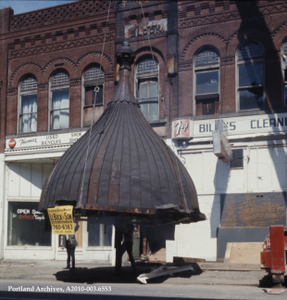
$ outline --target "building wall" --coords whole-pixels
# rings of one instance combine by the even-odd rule
[[[5,167],[4,158],[4,154],[0,154],[0,214],[1,218],[0,225],[0,241],[1,245],[4,245],[4,221],[3,219],[5,206],[4,197],[5,199],[4,192],[5,179],[4,172]],[[3,259],[4,251],[4,247],[0,247],[0,259]]]
[[[98,118],[114,93],[119,75],[115,54],[125,37],[129,38],[130,45],[136,55],[132,73],[132,89],[136,95],[137,84],[136,67],[143,57],[154,57],[159,66],[157,77],[159,85],[158,96],[159,118],[150,122],[155,131],[162,136],[184,163],[196,186],[201,211],[208,217],[207,221],[194,224],[176,226],[175,239],[166,241],[167,261],[172,261],[172,256],[183,256],[213,260],[221,258],[227,241],[236,234],[239,242],[256,237],[262,241],[269,225],[276,219],[268,220],[262,225],[255,225],[249,220],[244,226],[244,230],[236,225],[222,225],[222,216],[227,208],[233,209],[232,202],[237,203],[237,198],[265,194],[268,207],[284,209],[281,194],[286,192],[286,122],[284,96],[284,78],[282,48],[286,40],[287,8],[285,1],[150,1],[146,2],[130,1],[111,1],[109,21],[107,17],[109,1],[95,1],[89,0],[70,3],[33,12],[15,15],[10,8],[0,9],[0,64],[1,104],[0,149],[3,160],[1,174],[1,153],[0,160],[0,213],[3,218],[0,227],[0,240],[7,244],[8,201],[39,201],[41,186],[49,168],[45,163],[47,159],[57,160],[72,143],[73,134],[83,134],[87,129],[83,124],[83,72],[90,63],[100,63],[104,71],[104,105],[95,111]],[[239,110],[237,50],[246,41],[257,41],[264,49],[263,63],[264,77],[264,108]],[[199,50],[209,46],[217,51],[220,59],[217,68],[219,72],[219,108],[217,113],[208,115],[197,114],[195,95],[196,72],[195,61]],[[53,132],[49,125],[49,80],[52,73],[60,69],[66,70],[70,77],[70,97],[69,128]],[[37,132],[19,134],[19,82],[25,74],[33,74],[38,80]],[[223,119],[229,123],[229,140],[233,150],[243,149],[243,168],[231,169],[229,163],[224,163],[213,154],[212,134],[215,119]],[[190,120],[194,127],[194,135],[185,141],[172,140],[172,122],[185,119]],[[256,119],[256,127],[232,135],[233,126],[227,118],[234,118],[239,123]],[[32,248],[22,256],[26,258],[50,256],[52,249],[36,252]],[[113,261],[114,248],[98,251],[98,258]],[[0,257],[15,257],[20,250],[9,248],[0,249]],[[80,258],[93,258],[93,249],[84,246],[78,253]],[[284,125],[273,126],[271,120],[275,114],[283,114]],[[19,148],[20,138],[26,141],[37,138],[37,142]],[[260,209],[261,214],[255,215],[257,219],[266,217],[268,211]],[[12,138],[19,144],[14,148],[9,148],[8,143]],[[199,124],[208,124],[204,132],[197,131]],[[65,253],[58,250],[56,259],[64,259]],[[144,30],[145,24],[154,29],[148,34]],[[71,135],[68,142],[61,136],[65,133]],[[57,239],[52,237],[52,247],[56,247]],[[83,221],[83,232],[87,232],[87,224]],[[83,243],[87,246],[87,233],[83,238]],[[268,124],[270,130],[259,129]],[[54,143],[50,148],[45,139]],[[274,193],[273,201],[269,196]]]

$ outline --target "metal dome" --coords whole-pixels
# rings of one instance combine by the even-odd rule
[[[59,205],[73,203],[76,208],[84,210],[88,214],[101,214],[119,217],[130,216],[137,219],[158,220],[165,222],[194,222],[205,219],[204,215],[200,213],[196,190],[192,181],[186,169],[181,162],[166,144],[155,132],[144,117],[130,88],[130,70],[135,56],[126,40],[117,54],[117,58],[120,64],[120,80],[113,98],[108,104],[102,116],[84,136],[68,149],[55,166],[48,177],[43,187],[39,208],[42,210]]]

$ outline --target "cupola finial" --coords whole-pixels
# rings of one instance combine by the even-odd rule
[[[126,69],[131,70],[131,66],[134,62],[135,54],[130,47],[130,45],[128,39],[125,38],[123,42],[122,47],[117,51],[116,55],[117,59],[117,63],[121,64],[120,65],[120,69]]]

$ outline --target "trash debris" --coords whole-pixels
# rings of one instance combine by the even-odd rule
[[[147,280],[154,278],[163,276],[168,275],[173,276],[173,274],[177,273],[191,270],[192,271],[197,271],[191,266],[174,267],[170,267],[164,266],[165,267],[161,267],[154,270],[149,273],[145,273],[138,276],[137,279],[140,283],[147,284]]]
[[[285,291],[285,289],[279,288],[266,288],[262,290],[268,294],[272,294],[276,295],[283,294]]]

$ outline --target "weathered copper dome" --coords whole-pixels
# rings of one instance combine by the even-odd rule
[[[120,64],[120,80],[113,99],[109,103],[102,116],[84,136],[68,149],[56,165],[48,177],[43,187],[39,208],[43,209],[67,203],[74,203],[75,207],[82,209],[87,213],[120,216],[130,215],[135,218],[178,222],[179,221],[191,222],[205,219],[204,215],[200,213],[196,191],[193,183],[185,167],[161,138],[156,134],[143,115],[130,88],[130,69],[134,59],[134,55],[126,40],[116,56]]]

